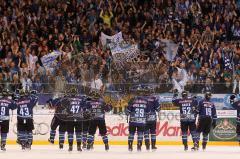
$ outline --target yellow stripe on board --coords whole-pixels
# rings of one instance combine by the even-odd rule
[[[208,145],[217,146],[237,146],[239,145],[238,142],[212,142],[214,141],[210,142],[209,141]],[[182,145],[182,142],[178,141],[157,141],[157,145],[164,145],[171,146],[178,145]],[[112,145],[127,145],[127,141],[109,141],[109,144]],[[35,141],[34,140],[33,145],[49,145],[49,142],[47,141],[41,140],[37,140],[39,141]],[[9,140],[8,139],[7,144],[11,145],[15,145],[17,144],[15,140]],[[94,144],[99,145],[103,145],[103,142],[101,141],[95,141]],[[58,144],[58,142],[55,142],[55,144]],[[189,143],[190,145],[193,143]],[[136,143],[137,142],[133,143],[136,144]]]

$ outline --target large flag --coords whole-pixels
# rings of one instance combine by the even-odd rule
[[[105,34],[102,32],[101,31],[101,35],[100,39],[103,46],[107,46],[112,47],[114,46],[113,45],[117,45],[121,43],[123,41],[124,41],[122,36],[122,32],[120,32],[112,36],[109,36]],[[109,44],[112,45],[113,46],[108,46],[110,45]]]
[[[179,45],[170,40],[165,39],[161,39],[161,44],[162,42],[164,46],[164,50],[165,54],[164,53],[165,58],[169,61],[173,61],[177,53],[178,46]]]
[[[57,65],[56,60],[62,53],[58,51],[54,50],[54,51],[46,55],[41,58],[41,61],[44,67],[48,68],[52,68],[56,66]]]
[[[136,44],[132,44],[134,45],[129,45],[125,47],[119,47],[111,50],[114,60],[120,62],[128,61],[128,62],[132,60],[137,57],[140,51],[139,52],[138,45]]]

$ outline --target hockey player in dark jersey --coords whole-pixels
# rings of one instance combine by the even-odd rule
[[[149,109],[150,111],[148,115],[147,114],[145,129],[144,136],[146,148],[148,151],[150,148],[150,143],[149,134],[151,134],[151,146],[152,150],[156,150],[157,149],[156,144],[156,131],[157,115],[156,113],[160,111],[160,105],[157,98],[156,97],[152,95],[148,95],[146,98],[149,104],[148,106],[150,107]],[[151,94],[150,89],[148,88],[145,89]]]
[[[230,96],[230,102],[233,108],[237,110],[237,114],[236,123],[237,123],[236,128],[237,137],[239,144],[240,147],[240,100],[234,101],[236,100],[236,96],[235,95],[231,95],[233,96]]]
[[[213,129],[216,127],[216,123],[217,117],[216,110],[215,106],[213,102],[211,102],[211,94],[210,92],[206,92],[205,94],[205,98],[203,100],[199,101],[198,106],[198,116],[199,114],[198,121],[197,129],[198,137],[198,143],[200,139],[200,136],[201,132],[203,136],[202,147],[205,151],[208,140],[208,136],[211,129],[212,127]]]
[[[57,116],[55,113],[54,116],[51,122],[50,129],[51,129],[50,132],[50,136],[48,140],[51,144],[55,144],[54,143],[56,132],[57,127],[60,125],[61,121]],[[54,98],[56,99],[51,99],[47,101],[48,107],[51,109],[56,109],[57,105],[61,103],[60,102],[61,98]]]
[[[194,146],[193,150],[197,149],[197,139],[196,126],[195,121],[196,123],[197,109],[197,102],[195,99],[191,98],[188,97],[188,93],[185,91],[183,91],[182,94],[182,98],[177,98],[177,93],[174,94],[173,103],[175,106],[179,107],[180,111],[180,123],[182,134],[182,142],[184,146],[184,150],[187,151],[188,149],[188,132],[190,129],[190,131],[194,145]]]
[[[5,145],[6,146],[7,135],[9,131],[9,122],[10,116],[9,111],[17,108],[15,101],[8,98],[8,97],[10,94],[8,90],[6,89],[5,88],[2,92],[2,97],[0,99],[0,125],[1,141],[1,149],[2,151],[6,151]]]
[[[12,99],[16,102],[20,97],[20,89],[16,89],[14,93],[12,93]],[[19,144],[20,144],[19,134],[17,131],[17,138],[16,143]]]
[[[37,104],[38,98],[36,95],[36,92],[34,91],[30,93],[26,92],[25,90],[21,90],[20,93],[20,98],[16,101],[17,107],[17,126],[19,139],[23,150],[27,148],[30,149],[31,149],[32,141],[33,137],[32,130],[34,129],[33,118],[33,109],[36,104]]]
[[[78,95],[77,89],[76,88],[72,88],[68,94],[68,96],[67,97],[70,102],[69,108],[68,109],[69,115],[67,123],[68,140],[69,146],[69,151],[72,151],[73,149],[73,145],[74,133],[76,134],[77,148],[78,151],[82,151],[81,146],[82,139],[83,127],[85,127],[85,125],[83,125],[83,120],[84,120],[83,116],[83,112],[84,112],[86,108],[85,105],[85,97],[83,96]]]
[[[97,90],[93,90],[90,94],[90,99],[87,100],[86,103],[87,110],[85,111],[90,111],[91,115],[90,116],[90,120],[88,136],[87,143],[87,150],[90,150],[92,145],[94,141],[94,136],[96,132],[97,128],[99,128],[99,132],[102,137],[103,141],[105,145],[105,150],[108,151],[109,149],[108,139],[106,126],[105,119],[105,112],[107,112],[111,111],[112,107],[111,105],[105,103],[103,99],[101,98],[101,94]]]
[[[137,92],[139,96],[137,96],[133,98],[130,100],[126,109],[126,115],[130,117],[129,124],[129,128],[128,145],[128,149],[129,151],[133,151],[133,144],[135,132],[137,131],[138,138],[137,139],[137,150],[140,151],[141,151],[142,144],[144,131],[145,131],[146,120],[147,116],[150,111],[150,107],[148,106],[148,102],[149,103],[147,98],[143,96],[146,92],[147,91],[141,88],[137,88]]]
[[[65,138],[65,134],[67,131],[67,120],[68,115],[67,111],[70,104],[70,103],[65,94],[63,97],[59,97],[54,99],[51,99],[48,101],[50,108],[54,108],[55,110],[54,116],[51,123],[50,137],[48,141],[53,144],[54,142],[57,127],[60,127],[58,128],[59,134],[59,149],[63,149]]]

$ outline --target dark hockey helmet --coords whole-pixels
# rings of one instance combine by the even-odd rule
[[[101,97],[101,95],[100,91],[96,90],[91,90],[89,93],[89,97],[93,99],[97,99]]]
[[[211,92],[206,92],[205,95],[205,99],[210,100],[212,95]]]
[[[78,94],[78,92],[77,88],[73,87],[69,89],[68,94],[68,95],[72,95],[73,96]]]
[[[183,91],[182,94],[182,98],[187,98],[188,96],[188,92],[187,91]]]
[[[145,90],[143,91],[147,93],[145,94],[150,94],[154,93],[154,87],[151,85],[145,85],[141,87]]]
[[[2,92],[2,96],[4,96],[4,97],[9,95],[10,93],[11,92],[7,89],[3,89]]]
[[[20,97],[23,97],[27,95],[27,93],[24,89],[20,89],[19,92]]]
[[[235,102],[236,96],[237,95],[232,94],[230,97],[230,104],[233,104]]]
[[[135,85],[137,86],[133,86],[131,89],[131,91],[135,93],[140,96],[146,95],[148,92],[148,91],[144,86],[140,85]]]

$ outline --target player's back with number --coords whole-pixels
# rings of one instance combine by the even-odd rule
[[[38,98],[36,96],[30,95],[28,96],[24,96],[20,98],[16,101],[17,107],[17,117],[20,118],[33,118],[33,109],[36,104],[37,104]]]
[[[146,119],[148,112],[149,114],[150,108],[149,106],[148,108],[148,99],[140,96],[133,98],[129,103],[127,109],[127,113],[129,113],[130,117],[130,123],[132,123],[136,125],[145,125],[146,123]]]
[[[157,114],[155,113],[160,111],[160,105],[157,98],[154,96],[149,96],[145,97],[147,98],[149,109],[149,113],[147,117],[147,122],[149,122],[156,121],[157,119]]]
[[[17,107],[15,101],[10,99],[7,97],[4,97],[0,98],[0,121],[7,120],[9,120],[9,111],[12,110],[16,109]]]
[[[173,99],[173,101],[174,105],[178,106],[180,110],[180,113],[181,121],[195,121],[196,117],[196,109],[198,108],[196,108],[198,104],[197,101],[192,98],[181,98],[177,99]]]
[[[112,108],[112,106],[105,103],[103,99],[101,98],[97,99],[90,99],[86,101],[86,109],[90,110],[91,112],[92,117],[95,119],[100,120],[104,120],[105,116],[105,112],[109,112]]]
[[[70,103],[70,114],[73,116],[71,117],[83,118],[83,114],[82,114],[85,109],[85,97],[81,96],[71,96],[73,97],[69,97]]]
[[[210,117],[214,119],[218,118],[217,117],[216,110],[214,103],[208,100],[204,99],[199,102],[198,110],[199,114],[199,118],[203,118]]]

